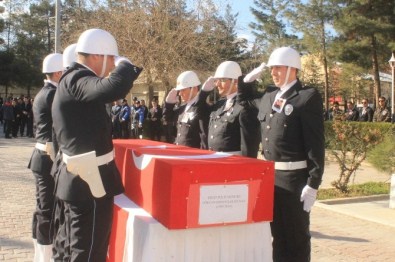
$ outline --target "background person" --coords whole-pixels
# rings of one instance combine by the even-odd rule
[[[355,107],[353,102],[352,101],[348,101],[347,104],[347,108],[345,114],[345,120],[348,121],[358,121],[359,117],[359,113],[357,109]]]
[[[363,99],[362,102],[362,107],[359,113],[359,121],[362,122],[372,122],[373,118],[373,113],[374,115],[373,109],[369,106],[368,101],[368,99]]]
[[[391,122],[391,114],[390,110],[386,105],[386,101],[385,97],[379,97],[379,101],[378,99],[379,104],[377,108],[375,109],[373,117],[373,122]]]

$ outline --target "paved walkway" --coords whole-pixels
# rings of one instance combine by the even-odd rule
[[[352,204],[348,202],[333,204],[317,203],[312,212],[311,219],[312,243],[312,261],[326,262],[343,261],[347,262],[360,261],[395,261],[395,221],[395,210],[388,209],[388,199],[371,199],[367,201]],[[33,255],[33,247],[31,239],[31,218],[35,203],[34,198],[34,179],[30,171],[26,167],[34,145],[33,139],[24,138],[8,139],[0,138],[0,261],[32,261]],[[369,181],[388,181],[389,176],[378,172],[368,165],[363,165],[361,170],[357,174],[354,182],[359,183]],[[328,163],[324,178],[323,187],[330,186],[330,182],[336,178],[337,166],[333,163]]]

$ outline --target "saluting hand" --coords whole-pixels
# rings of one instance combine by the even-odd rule
[[[202,86],[202,90],[206,92],[209,92],[213,90],[215,86],[215,84],[216,78],[215,78],[212,76],[210,76],[205,82]]]
[[[126,62],[132,64],[132,63],[128,58],[121,56],[116,56],[114,62],[115,66],[117,66],[122,62]]]
[[[177,103],[178,101],[177,95],[178,91],[173,88],[174,89],[171,89],[167,96],[165,100],[166,103],[173,104]]]
[[[263,62],[260,66],[254,69],[249,73],[245,76],[243,81],[246,83],[249,83],[254,81],[260,77],[262,72],[265,71],[266,67],[266,63]]]

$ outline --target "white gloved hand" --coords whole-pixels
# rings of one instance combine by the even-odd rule
[[[254,69],[244,77],[243,81],[246,83],[249,83],[254,81],[260,77],[263,71],[265,71],[266,67],[266,63],[263,62],[260,66]]]
[[[215,86],[215,84],[216,78],[215,78],[212,76],[210,76],[205,82],[202,86],[202,91],[209,92],[213,90]]]
[[[166,103],[173,104],[177,103],[178,101],[177,95],[178,91],[173,88],[174,89],[171,89],[167,96],[165,100]]]
[[[118,66],[120,62],[126,62],[132,64],[132,63],[128,58],[120,56],[116,56],[114,60],[115,67],[116,66]]]
[[[306,212],[310,212],[311,209],[314,204],[315,201],[317,196],[317,191],[319,191],[307,185],[303,188],[300,199],[301,202],[304,202],[303,207],[303,208]]]

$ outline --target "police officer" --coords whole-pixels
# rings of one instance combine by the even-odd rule
[[[313,88],[303,87],[297,76],[298,71],[301,70],[301,61],[299,53],[290,47],[282,47],[273,51],[269,58],[268,65],[271,69],[271,74],[275,87],[268,87],[264,93],[256,95],[256,99],[250,101],[252,105],[259,109],[258,118],[261,124],[261,139],[263,150],[263,157],[267,160],[274,161],[275,169],[274,216],[271,225],[273,240],[273,261],[310,261],[311,246],[309,225],[311,208],[315,201],[318,188],[321,182],[324,169],[324,144],[323,103],[320,94]],[[247,82],[256,79],[266,66],[263,64],[246,76],[253,75]],[[252,90],[240,85],[239,98],[247,97]]]
[[[207,92],[199,92],[199,87],[201,83],[196,73],[192,71],[185,71],[178,76],[176,88],[172,89],[166,97],[165,104],[164,115],[165,119],[176,119],[177,134],[175,140],[175,144],[180,145],[203,149],[207,149],[207,138],[209,114],[209,108],[206,99],[209,93]],[[179,93],[183,104],[175,109],[175,106],[178,101],[177,93]],[[202,96],[200,100],[198,96]]]
[[[52,220],[52,214],[54,202],[54,181],[51,175],[51,170],[53,163],[54,154],[52,144],[52,118],[51,107],[56,90],[63,71],[63,61],[61,54],[54,53],[44,57],[42,72],[47,75],[42,88],[36,96],[33,105],[33,111],[36,128],[36,144],[34,149],[28,166],[32,171],[35,178],[36,188],[36,209],[33,215],[32,232],[35,251],[34,261],[38,261],[49,262],[52,255],[52,235],[50,231]]]
[[[89,29],[81,34],[78,40],[76,49],[77,55],[77,63],[73,63],[64,73],[60,81],[59,88],[54,98],[52,110],[54,131],[58,142],[60,151],[58,155],[55,177],[55,188],[56,196],[64,207],[64,234],[57,234],[54,245],[54,261],[106,261],[106,257],[113,214],[113,205],[114,195],[122,193],[124,189],[121,182],[120,174],[115,165],[113,157],[113,147],[111,135],[111,120],[106,110],[106,104],[125,97],[142,70],[132,65],[128,59],[118,56],[117,42],[109,32],[99,29]]]
[[[388,109],[386,105],[386,101],[385,97],[379,97],[378,101],[379,103],[378,107],[375,109],[373,117],[373,122],[391,122],[391,114],[389,108]]]
[[[66,47],[63,52],[63,66],[66,70],[74,61],[75,63],[77,59],[76,46],[77,48],[77,43],[73,43]]]
[[[240,155],[256,158],[259,145],[259,123],[257,120],[257,109],[249,106],[243,106],[236,102],[236,98],[239,81],[241,80],[242,73],[239,64],[233,61],[225,61],[219,65],[215,73],[214,77],[209,77],[202,87],[202,92],[210,92],[216,84],[221,99],[210,107],[211,112],[210,114],[208,136],[208,146],[210,150],[221,152],[227,152]]]

